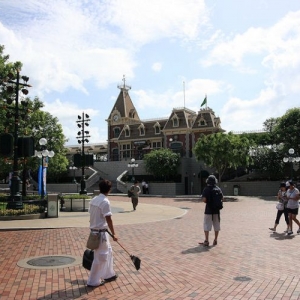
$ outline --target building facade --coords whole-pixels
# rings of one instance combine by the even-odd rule
[[[141,160],[145,154],[154,149],[167,148],[181,154],[181,157],[190,158],[193,156],[192,150],[195,144],[202,134],[208,134],[225,131],[221,127],[220,117],[216,117],[214,111],[208,107],[201,109],[197,112],[184,107],[178,108],[174,108],[168,118],[161,119],[141,120],[129,94],[130,87],[124,84],[119,86],[120,92],[107,120],[108,124],[108,142],[107,149],[108,161],[122,161],[132,159]]]

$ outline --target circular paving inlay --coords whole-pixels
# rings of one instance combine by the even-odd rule
[[[45,256],[26,258],[21,260],[16,264],[20,267],[34,269],[53,269],[69,267],[78,265],[82,263],[82,257],[71,256],[67,255],[47,255],[49,256]]]

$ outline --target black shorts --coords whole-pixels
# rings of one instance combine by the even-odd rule
[[[298,215],[298,208],[293,209],[287,208],[289,214],[290,213],[294,215]]]

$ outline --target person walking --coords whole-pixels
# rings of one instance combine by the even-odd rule
[[[207,185],[204,189],[202,195],[202,199],[204,203],[206,203],[204,214],[204,229],[205,241],[198,243],[204,246],[209,246],[209,233],[212,229],[213,225],[215,234],[214,238],[213,245],[217,245],[217,241],[220,229],[220,209],[222,209],[223,195],[222,191],[217,185],[217,178],[213,175],[209,175],[206,181]],[[220,207],[213,204],[217,202],[220,202]]]
[[[87,287],[95,287],[100,286],[108,282],[116,280],[118,277],[113,268],[113,257],[112,248],[109,239],[109,235],[106,229],[109,229],[113,236],[113,240],[117,241],[118,239],[115,232],[113,223],[110,202],[107,197],[111,189],[112,185],[111,181],[105,180],[101,180],[99,183],[100,194],[92,199],[90,202],[89,210],[90,216],[90,230],[94,232],[98,232],[100,236],[100,244],[98,248],[94,250],[94,258],[90,272],[87,282]]]
[[[293,181],[289,181],[289,188],[287,191],[287,198],[288,202],[287,204],[289,219],[289,229],[287,234],[289,235],[293,234],[293,228],[292,230],[293,225],[293,221],[297,224],[299,228],[298,227],[297,233],[300,233],[300,223],[297,218],[299,206],[299,191],[296,187],[295,189],[294,183]]]
[[[143,178],[141,185],[142,183],[142,190],[143,194],[146,194],[146,183],[144,179]]]
[[[277,207],[277,213],[275,221],[273,228],[268,228],[272,231],[276,232],[276,228],[278,225],[282,214],[284,214],[286,225],[287,223],[287,229],[285,232],[287,233],[289,229],[289,219],[287,205],[287,201],[288,201],[286,196],[287,190],[286,184],[287,183],[283,182],[280,184],[280,188],[277,194],[278,203],[280,203],[280,207],[283,209],[278,209]]]
[[[138,204],[139,195],[141,191],[140,186],[139,188],[139,183],[136,179],[134,182],[134,185],[131,186],[130,190],[133,194],[132,193],[131,199],[133,207],[133,211],[135,211]]]

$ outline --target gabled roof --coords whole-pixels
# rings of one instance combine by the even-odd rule
[[[121,118],[132,118],[139,121],[139,117],[128,92],[129,88],[128,86],[121,86],[123,87],[118,87],[120,88],[120,92],[115,103],[111,112],[110,113],[109,118],[117,110],[120,114]]]
[[[122,130],[118,139],[118,141],[126,140],[131,139],[139,140],[144,140],[145,138],[150,139],[157,137],[162,137],[163,133],[161,132],[158,134],[155,133],[155,126],[160,125],[160,127],[161,131],[164,127],[167,121],[167,119],[155,119],[157,120],[146,121],[142,121],[138,123],[125,125]],[[145,135],[140,135],[140,128],[143,123],[144,127],[144,126]],[[125,130],[127,127],[130,131],[130,137],[125,137]]]
[[[221,127],[221,122],[219,117],[216,117],[214,112],[211,108],[207,107],[209,108],[204,108],[199,110],[195,120],[192,127],[194,129],[200,129],[198,130],[204,129],[208,129],[215,128],[221,130],[219,131],[224,131]]]

